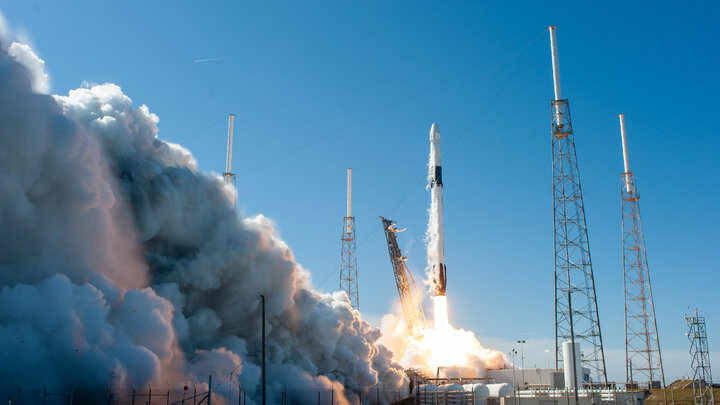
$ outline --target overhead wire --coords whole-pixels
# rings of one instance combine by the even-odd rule
[[[193,134],[177,142],[179,144],[183,144],[189,141],[202,134],[207,132],[217,126],[217,125],[225,120],[226,116],[223,116],[205,128],[200,131]]]
[[[341,133],[375,116],[388,111],[407,101],[424,95],[439,88],[444,84],[447,83],[473,69],[488,60],[492,60],[495,56],[493,56],[481,62],[477,62],[450,75],[408,96],[400,98],[383,106],[355,121],[325,135],[315,139],[314,141],[301,145],[292,150],[288,151],[269,160],[261,163],[243,172],[237,174],[238,177],[242,177],[290,156],[300,151],[317,144],[330,137]],[[495,72],[527,49],[541,37],[546,33],[545,29],[543,31],[521,46],[521,48],[493,66],[486,74],[490,74]]]

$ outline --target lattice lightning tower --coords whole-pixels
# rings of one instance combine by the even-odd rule
[[[392,220],[387,219],[380,217],[386,237],[389,254],[398,291],[404,317],[407,325],[414,337],[420,338],[427,326],[426,321],[414,280],[410,272],[405,263],[407,258],[403,257],[397,242],[396,233],[404,231],[395,227],[395,225]]]
[[[574,348],[578,342],[586,354],[582,357],[582,365],[591,369],[591,374],[601,382],[607,383],[607,379],[588,238],[583,201],[568,100],[562,99],[561,92],[555,27],[550,26],[555,99],[551,101],[551,116],[553,184],[554,249],[556,364],[559,369],[562,364],[562,343],[569,340]],[[583,383],[578,381],[577,387],[581,388]],[[573,356],[582,355],[573,351]]]
[[[342,238],[340,280],[339,286],[341,290],[345,291],[349,297],[352,308],[359,309],[359,299],[357,277],[356,242],[355,235],[355,219],[352,215],[351,209],[352,185],[352,169],[347,169],[347,215],[344,219]]]
[[[690,346],[691,364],[693,383],[694,400],[696,405],[714,405],[714,396],[712,384],[713,384],[710,363],[708,343],[704,317],[697,315],[697,309],[693,317],[686,316],[685,318],[689,329],[688,336]]]
[[[626,360],[626,381],[648,382],[648,388],[665,386],[665,382],[651,286],[639,206],[639,197],[634,178],[634,174],[629,168],[629,164],[624,114],[619,114],[623,153],[624,171],[621,175],[622,233],[623,249],[623,269],[625,316]]]

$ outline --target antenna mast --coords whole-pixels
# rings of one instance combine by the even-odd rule
[[[691,367],[693,374],[692,381],[695,405],[714,405],[714,401],[713,384],[710,363],[709,352],[705,322],[705,318],[697,315],[697,309],[693,316],[685,316],[689,331],[687,335],[690,343]]]
[[[352,170],[350,167],[347,171],[347,214],[344,218],[343,227],[343,232],[341,238],[342,246],[341,250],[340,289],[346,292],[350,300],[351,307],[355,309],[359,309],[359,299],[357,279],[356,242],[355,235],[355,219],[352,215]]]
[[[607,384],[607,378],[588,237],[578,166],[568,100],[562,99],[560,81],[558,53],[555,26],[549,26],[551,44],[554,88],[555,99],[551,101],[552,166],[553,184],[554,250],[556,361],[556,367],[560,368],[563,362],[562,344],[569,341],[574,348],[578,342],[585,352],[582,362],[600,382]],[[576,350],[572,350],[572,357],[581,355]],[[578,402],[577,391],[574,402]],[[575,384],[581,389],[582,385]]]
[[[234,122],[235,114],[229,114],[228,119],[228,137],[227,146],[226,165],[226,169],[223,173],[223,177],[226,184],[232,184],[235,188],[236,184],[236,175],[231,171],[232,161],[233,135],[234,126]]]
[[[635,381],[648,381],[648,388],[665,387],[664,375],[651,286],[639,206],[639,197],[634,179],[634,174],[629,168],[628,153],[624,114],[619,115],[623,153],[624,171],[621,175],[621,188],[624,294],[626,355],[626,381],[630,381],[632,375]]]

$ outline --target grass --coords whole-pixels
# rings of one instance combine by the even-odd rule
[[[672,385],[666,389],[666,396],[667,404],[684,405],[694,405],[694,397],[692,388],[687,389],[683,388],[677,389],[671,389]],[[646,398],[645,405],[659,405],[664,404],[664,397],[662,389],[652,389],[652,392],[650,396]],[[714,388],[714,394],[716,401],[720,399],[720,388]]]

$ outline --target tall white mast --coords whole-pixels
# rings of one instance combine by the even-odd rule
[[[620,127],[621,131],[622,145],[625,175],[626,179],[626,189],[629,194],[631,191],[630,176],[628,152],[627,147],[627,143],[624,114],[619,114]]]
[[[352,169],[348,167],[347,172],[347,213],[346,217],[352,217]],[[350,228],[351,224],[348,221],[348,228],[347,232],[350,233],[351,229]]]
[[[557,45],[556,34],[556,26],[550,26],[549,28],[551,44],[553,76],[554,86],[555,100],[561,100],[562,98],[560,81],[559,64]]]
[[[236,175],[231,171],[232,165],[232,160],[233,138],[234,122],[235,114],[229,114],[228,121],[228,137],[227,146],[226,165],[226,169],[224,173],[223,172],[223,177],[226,183],[229,184],[235,185],[235,181]]]

